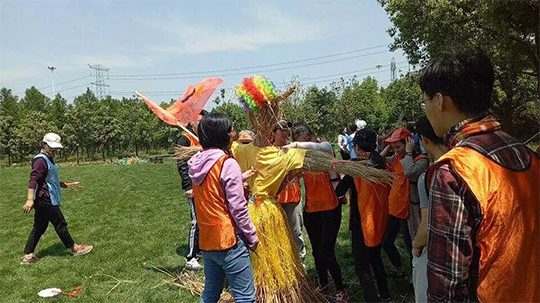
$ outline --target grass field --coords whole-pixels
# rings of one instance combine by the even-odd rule
[[[160,285],[168,276],[148,266],[143,266],[143,262],[176,273],[182,271],[187,245],[187,233],[190,224],[189,207],[180,188],[180,180],[173,162],[168,160],[165,164],[66,166],[60,168],[60,179],[67,181],[80,181],[84,188],[77,191],[69,189],[63,191],[63,211],[75,242],[94,245],[94,251],[88,255],[73,258],[62,244],[51,225],[39,243],[36,252],[41,259],[37,264],[26,266],[19,265],[24,245],[33,224],[33,214],[27,215],[22,213],[21,208],[25,201],[30,167],[4,168],[0,170],[0,302],[198,302],[199,298],[173,285]],[[350,287],[351,302],[362,302],[363,297],[354,272],[348,229],[348,207],[345,207],[342,225],[336,250],[343,272],[344,279]],[[41,289],[56,287],[69,292],[79,285],[84,287],[78,299],[62,296],[46,299],[39,298],[37,294]],[[395,302],[412,301],[412,296],[408,291],[408,280],[390,280],[390,289]],[[315,280],[312,257],[307,260],[308,275]]]

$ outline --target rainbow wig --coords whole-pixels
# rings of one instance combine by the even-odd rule
[[[244,78],[242,82],[234,88],[240,102],[247,111],[256,114],[260,108],[271,103],[278,95],[274,85],[269,79],[259,75],[256,75],[249,78]]]

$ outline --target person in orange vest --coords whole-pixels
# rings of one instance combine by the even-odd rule
[[[310,240],[319,282],[318,290],[322,292],[329,292],[328,286],[329,284],[328,273],[332,276],[337,291],[336,296],[336,302],[346,302],[349,298],[343,282],[341,269],[335,254],[335,248],[341,222],[341,204],[335,192],[335,187],[339,181],[338,175],[333,171],[332,178],[328,172],[318,173],[310,173],[304,172],[303,177],[305,188],[305,204],[303,216],[304,220],[304,224]],[[304,123],[296,123],[292,129],[292,138],[294,142],[284,148],[297,148],[317,150],[321,150],[333,154],[333,150],[331,144],[327,142],[317,143],[314,135],[309,126]]]
[[[356,178],[346,175],[340,182],[336,189],[336,195],[344,195],[349,190],[351,194],[350,215],[349,227],[351,232],[352,250],[356,273],[363,291],[366,302],[390,302],[391,298],[388,286],[387,275],[381,257],[381,245],[386,228],[388,217],[388,201],[389,187],[385,185],[370,183],[360,178]],[[371,160],[377,168],[384,170],[386,161],[376,150],[377,144],[377,134],[371,129],[362,129],[357,132],[353,141],[353,147],[357,158],[353,160]],[[371,273],[371,268],[375,275],[375,281]]]
[[[428,299],[435,302],[466,302],[470,301],[489,302],[540,302],[540,156],[516,139],[501,130],[501,124],[487,112],[491,107],[494,82],[494,70],[489,58],[478,50],[459,53],[447,53],[431,60],[420,74],[420,87],[424,94],[425,112],[436,134],[442,138],[450,150],[431,166],[426,176],[428,187],[429,205],[428,248]]]
[[[200,302],[214,303],[219,301],[225,278],[227,278],[235,302],[255,302],[255,292],[253,270],[248,249],[255,251],[259,242],[255,228],[250,218],[246,201],[243,192],[243,176],[239,165],[231,155],[229,148],[231,142],[232,123],[226,115],[218,113],[209,113],[203,117],[198,127],[198,133],[203,150],[194,155],[189,161],[189,175],[193,184],[193,192],[195,199],[195,211],[199,226],[199,246],[202,252],[204,262],[205,284]]]
[[[305,260],[306,252],[302,230],[303,226],[303,222],[301,200],[301,190],[299,182],[297,177],[292,178],[286,177],[283,183],[284,188],[278,194],[276,198],[282,208],[286,213],[289,225],[291,229],[292,235],[299,253],[301,260]],[[273,145],[277,147],[282,147],[286,145],[289,135],[289,131],[292,124],[284,120],[280,120],[274,125],[273,132]]]
[[[428,198],[426,189],[425,178],[426,173],[422,173],[418,180],[418,188],[421,216],[421,220],[415,237],[412,242],[413,250],[412,249],[413,259],[413,273],[412,278],[415,294],[415,302],[427,302],[427,290],[428,286],[427,273],[427,249],[426,249],[428,237],[427,238],[428,228]],[[448,149],[445,145],[442,138],[438,137],[435,133],[427,117],[423,115],[416,123],[415,128],[420,138],[422,145],[428,153],[429,156],[436,160],[446,153]]]
[[[383,143],[389,146],[380,154],[385,157],[391,148],[396,153],[386,159],[390,166],[389,170],[394,173],[394,181],[391,188],[389,196],[389,217],[383,247],[395,269],[395,275],[404,276],[404,271],[400,255],[395,245],[395,240],[398,233],[402,233],[407,251],[412,263],[412,239],[415,235],[420,222],[420,215],[419,200],[417,186],[418,178],[429,167],[429,159],[424,155],[420,154],[417,148],[415,148],[411,132],[405,128],[398,128]]]
[[[238,136],[237,142],[238,142],[241,144],[249,144],[253,142],[255,138],[255,135],[253,131],[249,130],[241,130]]]
[[[202,266],[198,260],[200,254],[200,250],[198,244],[198,238],[199,232],[194,207],[194,203],[192,185],[189,175],[188,162],[179,160],[177,162],[177,169],[182,181],[181,185],[185,196],[190,206],[191,227],[189,232],[188,243],[188,252],[186,256],[185,268],[189,270],[201,270]],[[176,144],[178,145],[187,147],[192,146],[201,146],[197,138],[186,132],[184,132],[177,140]],[[207,110],[202,110],[200,113],[196,122],[190,123],[189,127],[194,134],[198,136],[198,125],[202,118],[207,114]]]

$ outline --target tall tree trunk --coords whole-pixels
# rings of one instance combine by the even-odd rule
[[[103,161],[106,162],[105,153],[105,146],[104,146],[101,148]]]
[[[135,143],[135,151],[136,157],[139,157],[138,149],[138,145],[139,144]]]
[[[79,162],[79,147],[77,144],[76,149],[76,155],[77,165],[81,164]]]
[[[8,153],[8,167],[10,167],[12,163],[11,162],[11,153]]]

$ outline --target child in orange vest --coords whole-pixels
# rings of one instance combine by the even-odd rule
[[[337,290],[336,297],[336,302],[347,302],[348,296],[342,278],[341,270],[335,255],[335,248],[341,222],[341,204],[335,192],[333,182],[337,185],[339,179],[335,172],[331,179],[329,172],[319,173],[310,173],[304,172],[303,177],[306,191],[305,195],[304,222],[312,247],[312,251],[319,280],[320,285],[318,289],[323,292],[328,292],[328,272],[332,277]],[[321,143],[314,142],[315,138],[309,126],[303,123],[298,123],[293,126],[292,133],[292,138],[294,142],[286,146],[286,148],[320,149],[326,152],[333,153],[331,145],[327,142]]]
[[[352,245],[352,252],[355,265],[355,270],[367,302],[391,302],[386,273],[381,256],[381,245],[386,228],[388,216],[388,199],[389,187],[385,185],[369,183],[361,179],[346,175],[336,188],[336,195],[344,195],[349,189],[351,193],[350,210],[350,226]],[[357,156],[356,160],[371,160],[377,168],[384,170],[386,161],[376,150],[376,145],[377,136],[375,132],[369,129],[362,129],[357,132],[353,141],[353,148]],[[371,268],[375,274],[376,284],[371,273]]]
[[[442,137],[450,150],[431,166],[426,176],[429,192],[428,263],[427,273],[429,282],[428,297],[430,301],[443,302],[540,302],[540,157],[521,142],[501,130],[501,124],[489,114],[495,78],[494,68],[486,54],[476,51],[462,53],[444,54],[428,63],[420,75],[420,86],[424,94],[425,112],[437,136]]]
[[[189,175],[193,183],[193,191],[195,199],[195,211],[199,226],[199,245],[204,260],[205,286],[200,302],[217,302],[220,297],[225,277],[227,277],[235,302],[255,302],[254,276],[248,248],[255,251],[259,242],[255,229],[248,212],[247,203],[243,194],[243,180],[240,166],[230,155],[229,148],[231,141],[232,123],[226,115],[209,113],[201,121],[198,128],[199,139],[203,150],[192,157],[189,161]]]

